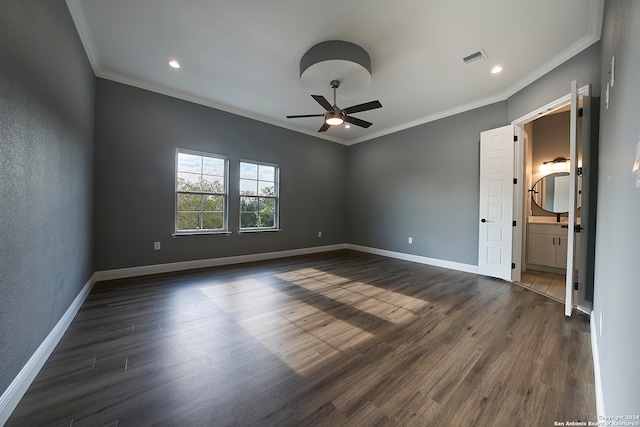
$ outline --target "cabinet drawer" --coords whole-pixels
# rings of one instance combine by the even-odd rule
[[[568,235],[568,228],[563,228],[559,225],[553,224],[532,224],[528,224],[530,234],[531,233],[555,235],[566,236]]]

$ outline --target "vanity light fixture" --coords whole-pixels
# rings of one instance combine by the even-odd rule
[[[568,170],[570,165],[570,159],[559,157],[549,161],[543,162],[540,166],[540,171],[551,171]]]

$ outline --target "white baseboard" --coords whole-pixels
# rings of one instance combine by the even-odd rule
[[[110,280],[164,273],[219,266],[289,257],[344,249],[348,249],[434,266],[472,273],[478,273],[478,266],[403,253],[351,244],[336,244],[330,245],[264,253],[188,261],[151,265],[119,269],[96,271],[95,276],[96,281]]]
[[[338,244],[334,245],[330,245],[306,248],[273,252],[216,258],[168,263],[118,269],[98,271],[95,273],[97,281],[111,280],[148,275],[180,271],[219,266],[281,258],[338,250],[347,248],[345,244]]]
[[[603,394],[601,372],[599,359],[598,342],[597,343],[598,333],[596,326],[596,318],[593,310],[590,315],[591,316],[590,327],[591,339],[592,355],[594,371],[594,380],[596,403],[596,407],[598,420],[605,419],[605,413],[604,398]]]
[[[576,306],[575,306],[577,310],[588,316],[591,316],[592,314],[591,308],[587,306],[579,305],[581,304],[576,304]]]
[[[434,266],[465,272],[478,274],[478,266],[432,258],[397,252],[351,244],[346,244],[346,248],[359,251],[384,256],[392,258],[414,262]]]
[[[62,317],[20,371],[9,386],[0,397],[0,426],[4,425],[15,408],[31,384],[42,367],[49,357],[64,334],[92,288],[96,281],[94,273],[73,301]]]

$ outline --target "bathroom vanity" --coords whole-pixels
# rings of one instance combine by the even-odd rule
[[[532,205],[537,206],[539,211],[545,213],[529,216],[527,221],[526,252],[527,269],[565,274],[567,265],[567,244],[569,236],[568,229],[568,218],[564,215],[568,214],[569,200],[569,172],[554,172],[540,178],[530,190]],[[576,255],[575,260],[579,260],[580,234],[576,232]],[[580,196],[576,202],[580,206]],[[579,216],[575,223],[580,224]],[[577,261],[575,266],[577,270]]]
[[[556,273],[563,273],[567,265],[567,254],[568,226],[566,221],[557,222],[555,217],[529,217],[527,225],[527,269],[546,271]],[[579,252],[579,246],[580,235],[576,233],[576,251]],[[575,259],[579,259],[578,252]]]

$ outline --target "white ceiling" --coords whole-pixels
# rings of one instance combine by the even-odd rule
[[[97,76],[195,102],[343,144],[349,145],[504,99],[587,47],[599,39],[603,0],[348,0],[179,0],[67,0],[67,4],[93,67]],[[370,128],[333,128],[318,134],[323,118],[285,119],[286,115],[323,113],[323,108],[312,99],[299,83],[299,60],[314,44],[329,40],[344,40],[361,46],[370,54],[372,65],[372,83],[361,92],[344,98],[338,89],[338,105],[342,108],[378,99],[384,108],[355,114],[360,118],[374,123]],[[461,59],[483,48],[490,60],[470,65],[465,64]],[[182,63],[181,69],[175,70],[167,66],[167,60],[176,58]],[[491,74],[489,69],[498,64],[505,68],[501,74]],[[323,96],[332,101],[329,79]]]

